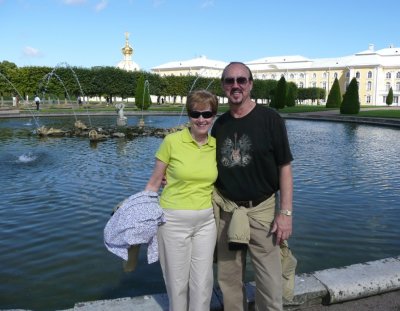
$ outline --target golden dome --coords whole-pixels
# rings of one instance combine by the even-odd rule
[[[133,48],[130,46],[129,41],[129,34],[127,31],[125,34],[126,41],[125,42],[125,46],[121,49],[124,56],[127,55],[132,55],[133,53]]]

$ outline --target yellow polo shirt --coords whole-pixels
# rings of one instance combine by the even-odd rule
[[[212,207],[211,198],[213,189],[213,185],[217,177],[216,150],[216,143],[215,138],[209,135],[207,143],[201,146],[198,145],[192,137],[187,127],[181,131],[170,134],[165,137],[156,154],[156,158],[165,163],[168,164],[166,172],[167,184],[163,190],[160,199],[160,206],[167,209],[190,210],[200,210]]]

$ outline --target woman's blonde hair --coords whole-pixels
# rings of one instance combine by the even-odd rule
[[[218,114],[217,113],[218,107],[218,100],[217,96],[206,90],[195,90],[188,95],[186,103],[186,108],[187,112],[193,111],[196,106],[196,109],[204,109],[210,107],[213,114],[214,115]]]

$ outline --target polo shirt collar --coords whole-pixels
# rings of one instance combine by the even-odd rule
[[[192,142],[197,144],[197,143],[193,138],[191,135],[190,131],[188,127],[185,127],[182,131],[182,141],[186,143],[190,143]],[[215,139],[209,134],[208,135],[207,144],[212,147],[215,147],[216,143]]]

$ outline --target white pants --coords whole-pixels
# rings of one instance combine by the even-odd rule
[[[190,210],[180,210],[164,209],[166,219],[166,223],[160,226],[158,232],[159,254],[160,260],[169,300],[169,311],[209,311],[213,287],[213,255],[216,242],[216,226],[212,208],[208,209],[196,211]]]

